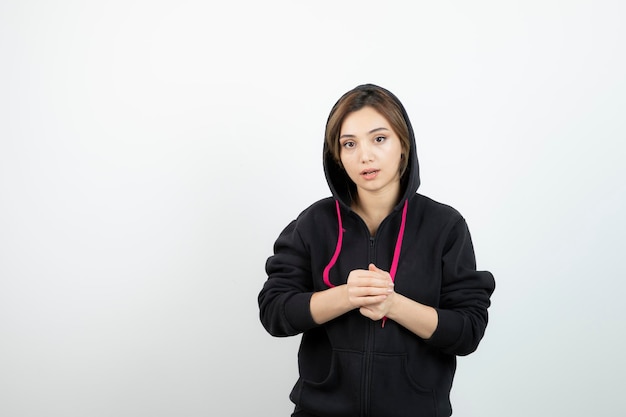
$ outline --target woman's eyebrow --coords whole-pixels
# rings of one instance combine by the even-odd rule
[[[370,134],[381,131],[389,131],[389,129],[384,127],[379,127],[369,131],[368,134]],[[352,134],[344,134],[340,136],[339,139],[346,138],[352,138],[356,136]]]

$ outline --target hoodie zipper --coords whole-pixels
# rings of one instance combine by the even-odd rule
[[[364,382],[363,383],[363,392],[362,416],[365,417],[369,416],[372,372],[372,365],[374,345],[374,327],[377,322],[372,321],[368,322],[365,347]],[[369,238],[368,263],[375,263],[375,254],[376,238],[370,235]]]
[[[365,349],[364,379],[363,388],[363,392],[362,416],[365,417],[369,415],[369,408],[371,385],[372,359],[373,354],[374,342],[373,332],[374,328],[374,322],[370,321],[367,327],[367,331]],[[370,235],[369,238],[368,263],[374,263],[375,238]]]
[[[370,409],[370,398],[372,374],[372,362],[374,346],[374,333],[375,327],[378,322],[370,321],[367,327],[367,331],[365,343],[364,375],[362,386],[362,398],[361,417],[368,417]],[[355,213],[353,214],[360,220],[369,240],[368,251],[368,263],[375,263],[376,236],[372,236],[369,231],[365,222]],[[378,228],[377,235],[381,233],[380,232],[385,226],[391,216],[387,216],[380,224]]]

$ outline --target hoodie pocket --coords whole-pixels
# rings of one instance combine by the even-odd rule
[[[322,381],[313,381],[302,378],[298,381],[290,396],[291,400],[302,408],[312,413],[332,417],[338,417],[350,415],[358,415],[360,408],[361,377],[363,369],[363,354],[358,352],[335,350],[332,355],[329,373]]]
[[[380,354],[374,354],[372,365],[372,378],[370,406],[372,415],[376,416],[411,417],[419,416],[438,417],[434,390],[421,386],[411,377],[407,365],[406,355]]]

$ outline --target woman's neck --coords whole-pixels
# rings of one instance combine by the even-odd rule
[[[359,192],[353,202],[351,208],[356,213],[364,220],[372,236],[375,235],[380,224],[391,212],[398,202],[400,192],[399,188],[390,192],[372,194],[374,193]]]

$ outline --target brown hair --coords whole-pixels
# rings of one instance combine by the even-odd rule
[[[408,159],[411,141],[408,127],[401,104],[390,92],[374,85],[363,85],[345,93],[332,108],[326,125],[325,138],[325,152],[330,155],[340,168],[342,165],[340,157],[341,149],[339,139],[343,122],[348,114],[359,110],[367,106],[371,107],[383,116],[390,124],[394,132],[398,135],[402,149],[402,158],[399,169],[400,177],[404,174],[408,165]]]

